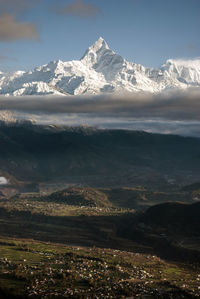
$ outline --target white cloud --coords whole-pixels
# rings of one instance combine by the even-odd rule
[[[0,185],[7,185],[8,184],[8,180],[4,177],[0,177]]]

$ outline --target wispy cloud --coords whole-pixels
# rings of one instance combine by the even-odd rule
[[[1,14],[6,13],[12,13],[17,14],[21,13],[30,9],[34,6],[38,4],[41,1],[39,0],[0,0],[0,10]]]
[[[95,5],[96,4],[89,3],[85,3],[81,0],[75,0],[72,2],[62,7],[56,7],[55,11],[59,14],[64,15],[68,15],[77,16],[83,18],[90,18],[95,17],[101,12],[100,8]]]
[[[198,52],[200,49],[199,45],[196,43],[191,43],[186,45],[186,49],[190,52]]]
[[[25,39],[37,39],[38,35],[36,27],[34,23],[25,22],[21,22],[17,20],[15,16],[12,14],[2,14],[4,15],[0,15],[0,41],[11,41]]]
[[[17,61],[17,59],[16,58],[5,55],[1,55],[0,53],[0,60],[1,62],[9,60],[10,61]]]
[[[0,0],[0,41],[11,41],[25,39],[36,39],[38,38],[38,34],[35,23],[30,22],[24,22],[20,21],[23,14],[31,9],[41,1],[39,0]]]

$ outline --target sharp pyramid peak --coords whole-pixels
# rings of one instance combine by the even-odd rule
[[[105,40],[101,37],[99,37],[99,39],[92,45],[88,48],[84,55],[81,59],[82,61],[85,60],[86,60],[88,63],[91,59],[92,61],[94,60],[93,58],[94,56],[98,56],[100,51],[100,53],[101,53],[105,51],[105,50],[109,50],[111,51],[108,46],[108,45]],[[88,60],[89,58],[89,61]]]
[[[101,49],[99,48],[104,48],[109,49],[108,45],[105,40],[101,37],[99,37],[99,39],[89,48]]]

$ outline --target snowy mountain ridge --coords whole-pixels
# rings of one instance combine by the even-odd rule
[[[156,93],[171,89],[184,89],[190,87],[200,87],[200,58],[192,60],[176,60],[170,59],[158,69],[151,68],[147,68],[139,64],[127,61],[122,57],[111,50],[108,46],[104,39],[100,37],[85,53],[83,57],[79,60],[64,62],[60,60],[51,62],[48,64],[38,67],[31,71],[27,72],[20,71],[9,74],[0,72],[0,94],[8,96],[39,95],[75,95],[109,93],[126,92],[138,92],[142,91]]]

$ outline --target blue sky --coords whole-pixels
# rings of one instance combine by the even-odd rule
[[[85,50],[101,36],[106,40],[111,49],[118,53],[128,60],[148,66],[157,67],[163,63],[169,58],[192,58],[200,56],[200,41],[199,37],[200,23],[200,0],[194,0],[105,0],[9,0],[0,0],[0,70],[6,71],[19,70],[17,69],[27,70],[39,65],[47,63],[52,60],[60,59],[65,61],[74,59],[78,59],[84,54]]]

